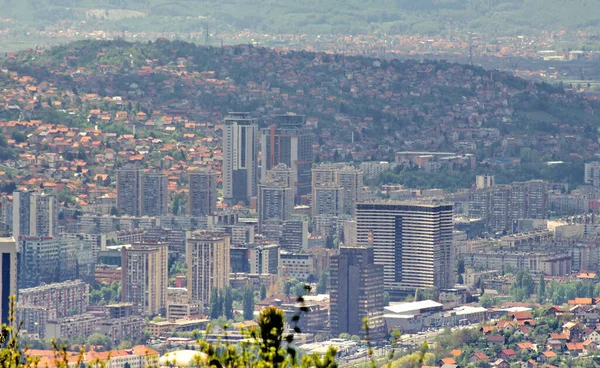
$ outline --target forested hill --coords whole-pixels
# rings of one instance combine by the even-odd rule
[[[362,34],[377,31],[395,34],[436,34],[450,30],[474,31],[494,35],[526,35],[546,30],[594,30],[599,25],[600,1],[590,0],[354,0],[192,0],[0,0],[0,18],[10,18],[40,27],[45,27],[59,23],[77,23],[77,27],[84,27],[80,20],[85,20],[88,24],[109,30],[143,32],[159,31],[190,32],[210,26],[212,31],[219,28],[223,30],[242,29],[272,33],[296,33],[319,34],[327,33]]]

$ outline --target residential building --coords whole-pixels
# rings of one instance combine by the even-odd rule
[[[216,210],[217,196],[216,176],[214,172],[203,170],[195,170],[189,172],[188,177],[189,184],[188,203],[188,214],[191,216],[208,216],[214,214]]]
[[[376,178],[379,174],[392,168],[392,166],[389,162],[385,161],[371,161],[367,162],[362,162],[359,167],[360,171],[362,171],[364,175],[364,178],[371,180]]]
[[[30,288],[20,289],[18,297],[18,306],[32,306],[55,309],[56,317],[60,318],[85,313],[89,305],[89,286],[81,280],[74,280],[57,283],[53,283]]]
[[[291,219],[294,200],[293,188],[290,186],[294,172],[288,168],[283,164],[275,166],[272,170],[268,170],[266,175],[258,186],[258,218],[259,230],[267,222],[272,222],[280,223]]]
[[[17,246],[13,237],[0,237],[0,254],[3,256],[0,264],[0,274],[2,278],[2,282],[0,288],[0,322],[7,325],[10,323],[9,319],[11,302],[9,297],[17,295]]]
[[[314,256],[309,254],[293,253],[281,250],[280,249],[278,264],[278,274],[280,278],[289,279],[294,278],[300,280],[306,280],[311,276],[317,276],[316,272]]]
[[[74,243],[71,239],[63,239],[59,237],[35,236],[21,236],[18,241],[19,255],[18,253],[19,271],[18,283],[20,289],[35,287],[43,283],[48,284],[66,280],[74,276],[74,271],[76,267],[76,249],[73,247]]]
[[[516,182],[505,185],[496,185],[482,189],[473,189],[469,194],[469,205],[468,213],[470,218],[479,218],[483,220],[488,228],[493,231],[499,231],[516,232],[513,226],[516,220],[525,219],[546,219],[548,215],[548,183],[540,180],[533,180],[526,182]]]
[[[280,247],[276,244],[271,244],[269,245],[256,245],[248,247],[248,251],[249,273],[254,274],[277,274],[278,272],[279,255]]]
[[[43,340],[45,337],[46,324],[50,321],[55,321],[57,318],[57,312],[55,308],[32,305],[22,305],[18,303],[15,308],[15,319],[17,324],[21,326],[21,331],[26,334]]]
[[[200,303],[201,308],[205,308],[209,305],[212,288],[221,289],[229,285],[230,265],[230,237],[225,233],[218,231],[210,231],[204,230],[193,232],[187,241],[186,248],[187,278],[188,300]]]
[[[55,194],[46,194],[34,191],[15,191],[13,195],[12,226],[12,233],[14,238],[18,240],[20,236],[56,236],[58,233],[58,203]]]
[[[142,216],[142,201],[141,197],[142,191],[142,182],[143,172],[141,169],[133,167],[125,167],[117,170],[117,209],[120,216],[128,215],[131,216]]]
[[[477,176],[476,177],[476,189],[485,189],[491,187],[493,187],[495,183],[495,177],[490,175],[479,175]]]
[[[169,197],[167,176],[165,174],[158,172],[149,172],[143,174],[142,179],[141,204],[141,216],[165,216],[169,213],[168,202]]]
[[[100,319],[90,314],[78,314],[70,317],[58,318],[55,320],[48,321],[46,324],[46,329],[44,335],[46,339],[65,339],[83,336],[91,336],[95,331],[96,324]]]
[[[226,117],[223,124],[223,167],[222,171],[223,189],[223,194],[225,202],[234,205],[240,202],[250,204],[250,198],[255,196],[257,191],[258,131],[258,124],[257,119],[251,117],[249,113],[229,113]]]
[[[354,216],[356,203],[362,201],[363,179],[363,173],[361,171],[349,166],[348,166],[336,171],[335,175],[336,183],[343,187],[344,194],[343,195],[343,207],[342,211],[344,215]]]
[[[600,162],[596,161],[597,162],[593,162],[585,163],[584,168],[584,184],[591,185],[595,187],[600,187]]]
[[[308,251],[308,222],[303,220],[290,220],[282,222],[282,228],[281,235],[279,242],[281,249],[292,252]]]
[[[121,248],[122,260],[121,258],[122,277],[121,302],[133,303],[135,309],[137,313],[147,316],[152,316],[165,313],[166,309],[166,291],[168,280],[168,248],[167,244],[161,243],[137,243],[130,246],[125,246]]]
[[[384,336],[383,310],[384,306],[383,294],[384,290],[384,266],[376,264],[374,248],[368,247],[341,247],[339,255],[331,256],[330,271],[330,325],[332,334],[336,336],[342,333],[361,336],[365,335],[364,322],[366,318],[369,326],[369,335],[371,339],[378,339]]]
[[[285,115],[280,115],[275,117],[275,123],[269,127],[261,130],[261,178],[266,177],[266,171],[282,163],[291,168],[294,174],[293,184],[294,194],[296,198],[310,193],[311,183],[312,153],[313,135],[311,129],[305,125],[305,120],[303,115],[297,115],[289,113]]]
[[[333,182],[317,186],[313,186],[312,209],[312,217],[320,216],[337,217],[343,215],[344,203],[344,187]]]
[[[444,289],[452,286],[451,270],[455,268],[451,263],[451,253],[453,230],[453,206],[448,204],[420,202],[383,201],[379,202],[358,203],[356,219],[357,245],[373,247],[374,251],[374,263],[384,266],[384,281],[386,289],[405,288],[431,288]]]

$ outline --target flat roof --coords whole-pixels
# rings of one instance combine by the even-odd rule
[[[440,308],[444,305],[431,300],[424,300],[422,301],[412,302],[397,304],[393,304],[384,308],[385,311],[397,314],[409,314],[409,312],[419,311],[423,309]]]

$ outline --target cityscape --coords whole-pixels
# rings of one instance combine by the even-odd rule
[[[118,1],[74,24],[64,20],[41,27],[19,16],[19,4],[0,1],[12,13],[0,14],[1,55],[0,60],[0,309],[2,352],[16,354],[14,367],[96,368],[193,367],[254,367],[487,368],[600,367],[600,135],[599,54],[592,31],[563,26],[514,36],[463,29],[453,21],[440,28],[415,22],[410,31],[393,33],[393,11],[372,16],[373,32],[349,32],[311,33],[308,26],[290,34],[236,28],[241,18],[225,27],[211,3],[200,22],[164,15],[182,4],[155,4],[141,1],[138,15],[127,1]],[[188,31],[136,31],[146,17],[164,22],[180,19]],[[439,7],[436,20],[455,10],[452,2],[425,1]],[[81,11],[50,2],[40,9],[62,9],[77,19]],[[265,20],[247,15],[258,25]],[[122,5],[122,19],[114,12]]]

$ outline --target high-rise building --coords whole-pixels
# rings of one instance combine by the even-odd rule
[[[338,195],[336,199],[341,201],[341,205],[338,210],[335,206],[335,210],[340,212],[336,216],[345,215],[354,216],[355,212],[355,203],[362,201],[363,181],[363,172],[342,163],[338,164],[323,164],[317,167],[312,170],[312,216],[325,215],[332,215],[331,209],[327,211],[326,207],[330,207],[331,203],[327,202],[332,198],[332,193],[328,192],[334,188],[342,188],[342,195]],[[327,201],[320,204],[319,200]]]
[[[482,189],[474,189],[469,192],[469,200],[468,211],[469,217],[482,219],[488,228],[493,231],[502,231],[513,232],[513,225],[516,220],[525,219],[543,219],[547,218],[548,212],[548,183],[540,180],[534,180],[526,182],[515,182],[510,184],[500,185],[496,185]]]
[[[229,113],[224,120],[223,129],[223,168],[222,172],[223,188],[223,194],[225,202],[235,205],[240,202],[249,204],[250,198],[256,195],[257,188],[258,134],[258,124],[257,119],[251,117],[249,113]]]
[[[250,274],[277,274],[278,270],[279,252],[279,245],[275,244],[271,244],[269,245],[261,245],[249,246],[248,251],[248,257],[250,268]]]
[[[151,216],[153,217],[164,216],[169,213],[168,202],[169,193],[168,192],[168,182],[167,177],[165,174],[158,172],[151,172],[143,174],[142,179],[141,206],[142,216]]]
[[[193,217],[208,216],[214,214],[216,210],[217,196],[216,177],[215,173],[208,171],[195,170],[189,172],[189,186],[188,209],[188,214]]]
[[[391,201],[384,202],[358,203],[356,211],[357,246],[373,246],[375,263],[384,266],[384,281],[386,289],[419,288],[430,288],[444,289],[452,287],[451,270],[455,267],[451,264],[451,253],[453,230],[453,206],[449,204]]]
[[[266,177],[266,171],[271,169],[281,163],[287,165],[294,173],[294,195],[297,197],[310,193],[311,183],[312,153],[313,135],[310,128],[306,126],[304,116],[289,113],[284,115],[275,116],[275,123],[269,127],[261,130],[261,178]]]
[[[584,184],[591,185],[596,187],[600,187],[600,162],[588,162],[590,163],[585,163],[584,168]]]
[[[486,175],[480,175],[476,176],[476,188],[479,189],[485,189],[494,186],[495,182],[495,178],[494,176]]]
[[[301,220],[291,220],[282,222],[282,228],[281,235],[279,242],[281,249],[291,252],[299,252],[308,250],[308,222]]]
[[[131,303],[139,314],[150,316],[161,314],[165,316],[166,306],[168,275],[168,245],[163,243],[137,243],[130,246],[125,246],[121,248],[121,258],[122,280],[121,301]]]
[[[46,194],[34,191],[18,191],[13,193],[12,230],[13,237],[18,240],[19,236],[56,236],[58,233],[58,202],[55,194]]]
[[[334,182],[330,182],[330,183],[313,187],[313,191],[312,204],[311,208],[313,217],[320,216],[324,216],[335,217],[343,215],[344,201],[344,188]]]
[[[331,256],[330,267],[330,281],[331,285],[330,300],[330,318],[331,332],[335,335],[343,333],[348,333],[352,335],[365,336],[364,322],[367,318],[369,329],[369,336],[372,340],[384,337],[384,321],[383,317],[384,299],[383,295],[384,291],[383,282],[384,275],[383,266],[375,263],[374,249],[367,247],[341,247],[339,255]]]
[[[142,188],[142,179],[143,173],[140,169],[132,167],[117,169],[117,209],[120,216],[128,215],[131,216],[142,216],[142,202],[141,198]]]
[[[14,238],[10,237],[2,237],[0,240],[0,253],[2,257],[0,265],[0,273],[2,280],[0,288],[0,323],[9,325],[10,303],[10,296],[17,296],[17,246]]]
[[[271,170],[267,171],[267,175],[259,185],[258,196],[258,219],[259,229],[261,229],[265,222],[275,222],[279,223],[291,219],[293,209],[294,197],[293,191],[290,185],[292,181],[293,171],[288,168],[282,163]]]
[[[186,248],[187,278],[188,297],[190,301],[196,302],[202,307],[207,307],[210,302],[210,296],[213,288],[222,289],[229,285],[230,265],[230,237],[223,232],[217,231],[204,230],[193,232],[187,241]]]
[[[343,203],[343,213],[350,216],[354,216],[356,203],[362,201],[363,181],[363,172],[352,167],[347,166],[335,172],[336,183],[340,185],[344,188]]]
[[[75,276],[76,261],[77,255],[73,253],[77,251],[72,247],[75,243],[70,239],[64,239],[60,237],[36,236],[20,236],[18,240],[18,257],[19,267],[18,288],[28,288],[35,287],[44,283],[46,284],[68,280]]]

